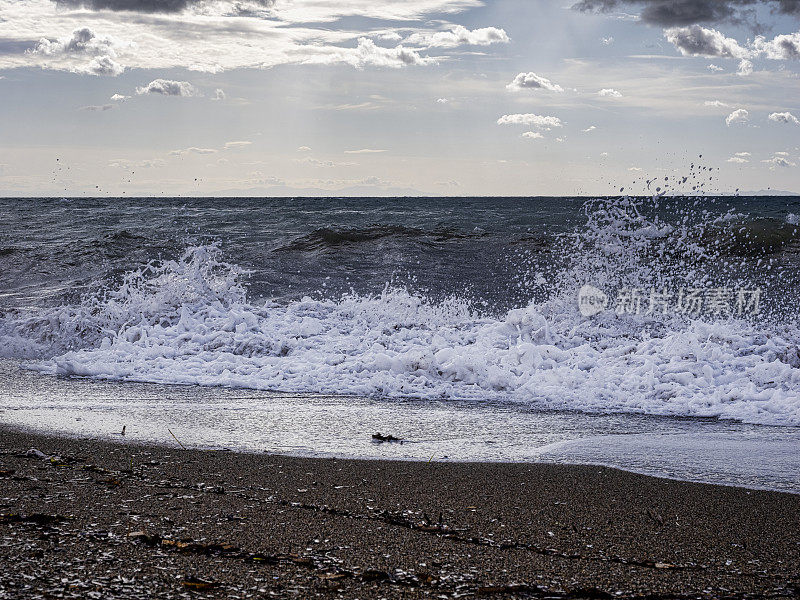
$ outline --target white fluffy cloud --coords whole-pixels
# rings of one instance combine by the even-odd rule
[[[704,28],[698,24],[686,27],[673,27],[664,31],[664,36],[685,56],[694,56],[728,58],[740,60],[739,75],[750,75],[753,67],[751,59],[762,57],[772,60],[800,60],[800,32],[778,35],[770,40],[758,35],[752,42],[742,45],[735,39],[727,37],[716,29]],[[709,64],[709,69],[716,71],[723,69]]]
[[[725,120],[727,126],[729,127],[733,124],[746,124],[749,120],[749,112],[745,109],[737,109],[728,115]]]
[[[217,153],[217,149],[207,148],[193,147],[189,147],[184,149],[176,150],[169,152],[170,155],[175,156],[183,156],[188,154],[192,154],[205,155]]]
[[[605,88],[598,91],[598,95],[602,97],[619,98],[623,97],[622,93],[614,89],[610,88]]]
[[[796,163],[790,161],[780,154],[784,154],[785,153],[776,153],[773,157],[769,159],[760,161],[763,163],[770,164],[770,169],[774,170],[778,167],[787,168],[796,166]]]
[[[779,123],[791,124],[800,125],[800,120],[791,113],[787,112],[777,113],[779,112],[774,112],[769,115],[769,120]]]
[[[710,101],[706,100],[708,101],[704,101],[704,106],[708,107],[725,108],[730,108],[730,105],[721,101],[717,100]]]
[[[544,139],[544,136],[540,133],[539,132],[527,131],[522,134],[522,137],[528,139]]]
[[[27,55],[36,59],[43,68],[61,68],[72,72],[102,76],[118,76],[124,72],[124,67],[116,61],[118,48],[122,46],[119,42],[108,36],[97,36],[93,30],[88,27],[82,27],[73,31],[69,36],[64,36],[54,39],[44,37],[32,48],[27,51]]]
[[[796,60],[800,59],[800,32],[794,32],[796,33],[779,35],[771,40],[767,40],[762,36],[758,36],[753,43],[753,47],[756,52],[764,55],[766,58],[774,60]]]
[[[108,56],[101,56],[92,59],[85,68],[85,72],[96,75],[107,76],[117,76],[122,74],[125,68]]]
[[[437,59],[428,57],[422,57],[418,51],[400,45],[393,48],[377,46],[373,40],[366,38],[360,38],[355,52],[350,53],[346,52],[340,56],[332,56],[331,62],[343,62],[360,69],[369,66],[396,68],[406,66],[435,64]]]
[[[552,82],[546,78],[540,76],[533,72],[519,73],[510,84],[505,87],[512,91],[518,91],[528,89],[542,89],[555,92],[564,92],[563,88],[559,85]]]
[[[198,91],[191,83],[184,81],[178,81],[162,79],[155,79],[145,86],[135,88],[138,95],[151,94],[158,94],[168,96],[190,97],[199,95]]]
[[[463,45],[469,45],[486,46],[497,43],[509,43],[510,39],[503,29],[489,27],[470,30],[463,26],[457,25],[447,31],[429,32],[417,32],[406,38],[405,43],[426,48],[453,48]]]
[[[529,113],[524,114],[510,114],[501,116],[497,121],[497,125],[521,125],[530,126],[538,129],[547,130],[558,127],[562,127],[562,123],[559,118],[552,116],[546,116]]]
[[[739,44],[735,39],[727,37],[719,31],[702,27],[698,25],[693,25],[688,27],[677,27],[666,29],[663,36],[672,44],[685,56],[723,57],[742,59],[752,56],[750,51]]]
[[[596,130],[598,128],[594,125],[592,125],[587,128],[582,130],[580,130],[584,133],[589,133]]]

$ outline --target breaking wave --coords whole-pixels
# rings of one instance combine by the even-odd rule
[[[458,296],[436,301],[407,289],[387,286],[377,295],[348,294],[335,299],[309,296],[286,304],[249,300],[244,269],[226,261],[219,244],[191,246],[177,259],[150,263],[125,274],[118,283],[87,294],[80,303],[26,314],[16,310],[0,317],[0,339],[6,355],[33,359],[26,367],[50,374],[158,383],[240,387],[295,392],[426,398],[512,401],[550,409],[721,418],[759,424],[800,426],[800,360],[796,310],[782,297],[766,304],[761,315],[693,315],[677,312],[621,314],[610,309],[590,317],[581,316],[576,298],[579,287],[588,283],[608,292],[625,288],[676,290],[688,286],[749,286],[781,276],[778,268],[761,261],[749,271],[735,245],[770,247],[791,235],[783,230],[792,224],[770,224],[778,242],[757,222],[741,223],[740,216],[730,213],[715,215],[687,203],[656,197],[650,200],[627,198],[593,201],[586,204],[587,225],[557,241],[561,260],[531,276],[531,296],[542,299],[498,315],[485,314]],[[332,242],[328,234],[315,234],[312,244]]]

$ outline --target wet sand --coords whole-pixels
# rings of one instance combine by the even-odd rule
[[[0,598],[453,598],[464,597],[531,598],[693,598],[794,597],[800,590],[800,499],[798,495],[664,480],[601,467],[533,464],[433,463],[315,459],[144,446],[131,443],[67,439],[0,428]]]

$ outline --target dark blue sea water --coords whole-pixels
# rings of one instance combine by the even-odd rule
[[[256,298],[296,299],[310,293],[334,297],[342,292],[377,293],[389,282],[442,296],[457,294],[503,311],[531,300],[530,265],[550,262],[555,238],[578,231],[586,224],[585,198],[529,198],[308,198],[168,198],[64,199],[52,198],[0,199],[0,291],[3,308],[51,305],[74,301],[98,282],[113,278],[153,260],[178,258],[187,247],[218,241],[227,260],[247,270],[250,294]],[[704,210],[717,217],[732,209],[753,232],[752,246],[742,242],[726,253],[731,256],[766,257],[789,263],[800,254],[800,243],[793,234],[800,210],[800,197],[729,197],[725,198],[683,198],[674,202],[698,214]],[[663,206],[658,212],[670,223],[670,206]]]

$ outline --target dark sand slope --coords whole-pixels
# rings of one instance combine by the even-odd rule
[[[180,450],[54,438],[0,429],[0,598],[238,598],[261,597],[387,598],[514,597],[526,598],[683,597],[790,597],[800,589],[800,496],[661,480],[598,467],[507,464],[433,464],[298,458]],[[32,447],[62,460],[23,455]]]

